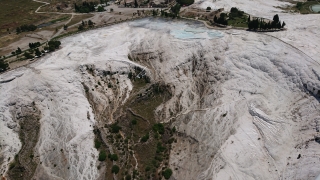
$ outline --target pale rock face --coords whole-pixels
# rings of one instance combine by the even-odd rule
[[[319,80],[317,74],[312,72],[319,72],[319,67],[315,61],[277,39],[253,33],[242,33],[235,36],[226,35],[221,39],[216,39],[209,42],[202,40],[196,43],[187,42],[183,48],[180,44],[170,43],[174,53],[179,51],[173,47],[178,46],[184,52],[178,53],[181,57],[166,52],[162,54],[163,64],[167,64],[165,69],[158,59],[151,61],[152,66],[156,69],[158,76],[166,82],[175,86],[175,97],[159,108],[167,108],[167,120],[170,112],[174,112],[176,121],[174,123],[179,132],[185,133],[171,153],[171,167],[179,169],[173,172],[176,179],[276,179],[314,178],[319,174],[320,169],[313,166],[319,163],[319,159],[314,157],[315,147],[320,144],[312,140],[317,133],[314,123],[319,117],[319,101],[313,97],[314,89],[310,90],[309,86],[319,88]],[[192,53],[196,55],[197,63],[194,67],[192,59]],[[298,154],[302,154],[304,160],[297,160]],[[289,173],[300,169],[300,175]],[[304,111],[309,111],[308,115],[300,115]],[[163,47],[163,44],[157,44],[156,47]],[[214,56],[225,57],[220,60]],[[197,52],[193,49],[202,50]]]
[[[96,165],[98,152],[93,147],[93,127],[97,122],[85,94],[83,82],[92,88],[99,79],[95,79],[84,71],[88,66],[94,66],[97,74],[107,71],[127,71],[134,66],[146,67],[148,74],[155,80],[170,85],[173,96],[169,101],[159,106],[156,111],[158,121],[164,122],[171,121],[178,131],[177,141],[170,155],[170,167],[173,171],[173,179],[315,179],[320,173],[319,144],[313,140],[318,135],[320,119],[319,101],[316,97],[320,88],[319,76],[320,72],[317,55],[320,50],[316,50],[309,56],[285,43],[288,37],[300,38],[299,34],[289,34],[290,30],[273,34],[282,40],[262,34],[233,30],[221,32],[207,29],[194,22],[170,21],[151,19],[137,21],[91,31],[63,39],[61,49],[26,68],[22,68],[0,75],[1,154],[4,159],[1,163],[2,174],[8,169],[8,156],[12,159],[21,147],[17,133],[19,128],[9,111],[13,102],[30,103],[35,102],[42,114],[40,136],[36,149],[39,154],[41,163],[37,168],[34,178],[39,179],[97,179],[99,175]],[[117,75],[120,86],[117,96],[110,91],[100,90],[94,96],[96,102],[100,102],[100,109],[109,109],[108,101],[121,97],[117,105],[124,103],[132,89],[132,85],[126,76]],[[138,54],[147,53],[144,64],[139,64],[128,59],[128,54]],[[318,32],[308,31],[309,35],[315,33],[315,41],[319,39]],[[294,21],[289,15],[284,18]],[[109,118],[110,124],[114,120]],[[302,158],[297,159],[300,153]]]

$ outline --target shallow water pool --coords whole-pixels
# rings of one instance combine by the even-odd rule
[[[320,12],[320,4],[316,5],[313,5],[311,8],[313,12]]]
[[[212,39],[219,38],[223,37],[223,33],[220,31],[209,29],[202,23],[194,21],[185,21],[169,20],[158,18],[148,18],[140,20],[134,21],[130,23],[129,24],[134,27],[140,27],[149,29],[154,30],[166,32],[178,39],[185,39],[183,40],[192,39]]]

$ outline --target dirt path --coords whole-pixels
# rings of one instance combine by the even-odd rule
[[[64,31],[64,27],[62,27],[57,33],[52,36],[52,38],[53,38],[59,35]],[[66,24],[70,23],[74,16],[73,12],[71,15],[71,18],[64,24]]]
[[[40,12],[38,11],[42,8],[40,7],[43,7],[50,4],[50,3],[45,2],[37,0],[33,0],[33,1],[41,3],[44,3],[44,5],[39,6],[35,12],[35,13],[44,14],[44,13],[49,14],[54,14],[67,15],[71,15],[71,18],[64,24],[68,24],[70,21],[71,23],[71,21],[75,15],[83,15],[79,13],[69,13],[53,12]],[[52,36],[52,38],[53,38],[59,35],[64,31],[64,27],[62,27],[57,33]]]

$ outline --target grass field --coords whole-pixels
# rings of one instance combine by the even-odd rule
[[[247,22],[247,18],[246,16],[242,16],[240,19],[240,17],[236,17],[232,19],[229,19],[228,21],[228,25],[230,25],[236,27],[248,27]]]
[[[73,19],[66,25],[70,26],[77,23],[83,21],[81,20],[86,19],[94,16],[91,14],[84,14],[82,15],[78,15],[73,17]]]
[[[42,14],[37,14],[34,12],[40,5],[44,5],[41,3],[35,2],[31,0],[1,0],[0,13],[0,35],[7,33],[7,28],[11,31],[17,27],[22,25],[25,24],[33,24],[37,25],[36,23],[50,17],[50,15]]]

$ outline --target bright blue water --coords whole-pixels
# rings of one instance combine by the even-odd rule
[[[135,21],[129,23],[130,26],[136,27],[140,27],[169,33],[171,35],[176,38],[181,39],[187,40],[188,39],[212,39],[219,38],[223,37],[223,33],[219,31],[206,28],[203,23],[190,21],[173,20],[169,20],[157,18],[146,18],[148,19],[144,19]]]

